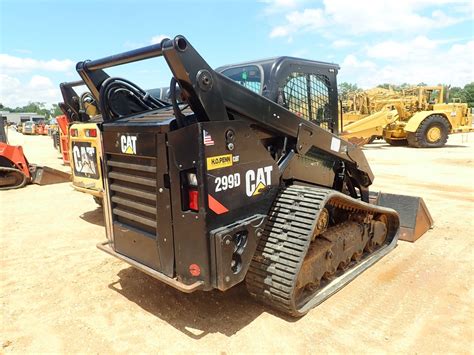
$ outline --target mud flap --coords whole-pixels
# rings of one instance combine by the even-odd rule
[[[71,181],[71,175],[72,174],[48,167],[38,166],[34,165],[30,165],[30,170],[32,178],[32,183],[40,185],[48,185],[67,182]]]
[[[400,230],[399,239],[405,241],[414,242],[422,236],[427,231],[433,227],[434,223],[432,218],[426,205],[421,197],[384,193],[370,193],[370,202],[377,205],[394,209],[400,214]]]

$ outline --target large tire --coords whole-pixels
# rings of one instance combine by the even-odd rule
[[[450,128],[449,123],[445,117],[441,115],[432,115],[424,119],[415,132],[407,132],[407,137],[408,143],[411,147],[422,148],[436,148],[441,147],[445,145],[447,141]]]
[[[404,146],[408,145],[408,141],[405,139],[394,139],[384,138],[385,142],[392,146]]]

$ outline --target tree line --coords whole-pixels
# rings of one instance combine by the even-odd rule
[[[0,111],[19,112],[32,112],[36,113],[40,115],[44,115],[47,120],[48,120],[62,114],[62,112],[58,105],[59,104],[53,104],[51,109],[46,108],[46,103],[42,102],[30,102],[26,105],[13,108],[8,107],[0,103]]]
[[[57,104],[53,104],[51,109],[46,108],[46,103],[42,102],[29,102],[28,104],[20,107],[13,108],[7,107],[0,103],[0,110],[12,112],[34,112],[44,116],[48,120],[62,114],[61,110]],[[459,98],[461,102],[467,102],[469,107],[474,107],[474,82],[465,85],[464,88],[458,87],[451,87],[448,85],[443,85],[445,89],[445,96],[447,93],[447,101],[450,101],[454,98]],[[343,82],[339,84],[339,95],[342,100],[348,99],[348,93],[353,92],[364,91],[357,86],[357,84]],[[407,83],[404,83],[400,85],[395,85],[386,83],[376,86],[378,87],[388,89],[390,88],[396,91],[400,91],[413,86]],[[428,86],[424,83],[420,83],[415,86]]]
[[[437,84],[444,87],[446,101],[451,102],[455,98],[459,98],[461,102],[467,103],[469,107],[474,107],[474,82],[465,85],[463,88],[459,87],[452,87],[449,85]],[[358,87],[357,84],[343,82],[339,84],[339,95],[342,100],[347,99],[350,92],[364,91]],[[407,83],[404,83],[400,85],[396,85],[385,83],[377,86],[378,88],[392,89],[396,91],[401,91],[409,88],[414,86]],[[422,82],[417,84],[416,86],[426,86],[428,85]]]

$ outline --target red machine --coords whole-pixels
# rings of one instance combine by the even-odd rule
[[[60,151],[61,151],[64,164],[69,164],[70,160],[69,153],[69,135],[68,131],[69,123],[68,119],[66,115],[61,115],[56,117],[56,119],[59,129],[59,133],[60,139],[59,143],[60,147]]]
[[[25,157],[21,146],[13,146],[3,142],[0,142],[0,189],[18,188],[22,187],[32,180],[28,162]]]
[[[31,164],[29,164],[24,154],[21,146],[8,145],[4,125],[4,120],[0,118],[0,190],[5,190],[19,188],[24,186],[29,183],[35,183],[41,185],[45,185],[69,181],[71,177],[67,173],[47,167],[43,167]]]
[[[36,125],[36,134],[39,135],[46,135],[48,134],[46,125],[43,122]]]

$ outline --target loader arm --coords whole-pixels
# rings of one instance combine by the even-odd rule
[[[241,86],[230,79],[214,71],[183,36],[176,36],[173,40],[165,39],[160,43],[127,52],[96,60],[79,62],[76,67],[79,74],[89,88],[91,93],[98,102],[103,99],[100,94],[102,84],[110,77],[102,70],[110,67],[156,57],[164,56],[181,90],[181,97],[190,107],[199,121],[221,121],[239,119],[249,121],[257,127],[272,132],[277,136],[284,136],[288,141],[285,158],[279,159],[282,171],[295,153],[303,156],[313,149],[329,158],[337,171],[334,183],[335,188],[342,189],[343,181],[348,179],[359,188],[362,199],[368,201],[368,186],[373,182],[373,175],[365,157],[360,149],[312,123],[301,118],[274,102]],[[176,115],[179,127],[187,124],[179,121],[179,114],[175,109]],[[105,122],[114,119],[103,112]],[[249,104],[242,106],[242,101]]]
[[[67,117],[68,123],[77,122],[86,122],[90,120],[91,116],[98,114],[96,106],[92,103],[88,103],[84,104],[83,96],[86,95],[91,98],[92,98],[89,93],[84,93],[83,95],[79,95],[74,89],[76,87],[81,86],[86,84],[81,80],[77,81],[60,83],[60,88],[63,99],[63,102],[59,103],[59,106],[66,117]]]

